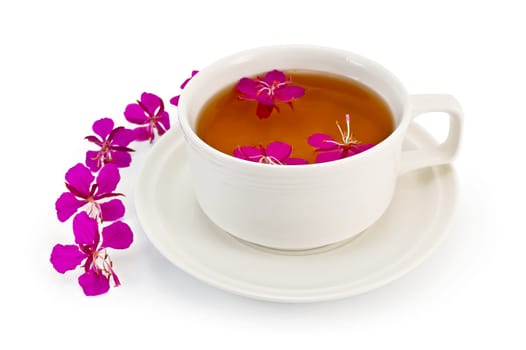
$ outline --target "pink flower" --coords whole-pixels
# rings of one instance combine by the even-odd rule
[[[259,118],[268,118],[274,109],[279,110],[278,106],[276,106],[276,102],[281,102],[291,104],[293,100],[304,95],[304,88],[291,85],[291,80],[287,80],[283,72],[277,70],[273,70],[265,74],[264,78],[257,77],[256,79],[242,78],[236,86],[237,90],[241,93],[240,98],[245,100],[256,101],[258,102],[256,113]]]
[[[190,77],[188,78],[181,84],[180,89],[183,90],[187,84],[199,71],[197,70],[193,70]],[[178,95],[170,99],[170,103],[176,106],[178,106],[180,95]]]
[[[141,96],[140,100],[133,104],[129,104],[124,111],[124,116],[129,122],[145,126],[134,129],[136,135],[134,140],[141,141],[149,140],[151,144],[154,140],[155,136],[154,130],[157,130],[158,135],[161,136],[170,128],[170,123],[169,114],[164,109],[164,104],[161,98],[154,94],[144,92]]]
[[[272,142],[266,148],[261,145],[259,147],[243,146],[239,147],[234,150],[233,155],[238,158],[254,162],[277,165],[288,165],[309,164],[306,160],[299,158],[290,158],[292,151],[292,146],[282,142]]]
[[[114,121],[108,117],[95,121],[92,127],[93,131],[97,136],[93,135],[87,136],[84,138],[100,147],[98,151],[87,151],[86,156],[86,164],[91,171],[96,172],[105,164],[112,163],[119,167],[128,167],[131,162],[131,155],[128,153],[135,151],[127,147],[134,139],[134,132],[123,127],[114,128]]]
[[[106,199],[117,196],[122,196],[122,194],[112,192],[115,190],[120,179],[118,168],[112,163],[105,165],[98,174],[96,179],[89,169],[82,164],[78,163],[67,171],[65,177],[66,181],[65,184],[69,192],[64,192],[55,203],[58,219],[63,222],[70,218],[77,210],[85,205],[88,205],[88,213],[90,217],[98,219],[101,221],[113,221],[119,219],[124,215],[125,209],[123,204],[120,200],[116,199],[104,202]]]
[[[128,225],[120,221],[115,222],[108,226],[102,228],[102,243],[97,221],[89,216],[84,212],[80,212],[73,220],[73,228],[76,245],[66,245],[58,244],[54,246],[51,255],[50,260],[55,270],[62,274],[70,270],[72,270],[83,263],[84,273],[77,279],[86,296],[93,296],[105,293],[109,290],[109,279],[113,279],[115,286],[119,286],[120,282],[114,271],[112,262],[105,248],[121,249],[125,249],[129,247],[133,241],[133,233]]]
[[[374,146],[373,144],[362,144],[352,136],[350,129],[350,117],[348,113],[346,116],[346,123],[347,127],[346,132],[344,132],[337,121],[336,124],[340,133],[342,141],[340,142],[333,139],[330,135],[319,133],[311,135],[308,139],[308,143],[317,149],[314,151],[319,152],[316,158],[316,163],[321,163],[346,158],[367,150]]]

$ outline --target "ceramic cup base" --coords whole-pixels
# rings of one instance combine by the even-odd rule
[[[343,246],[349,243],[359,237],[360,235],[365,234],[366,231],[362,231],[362,232],[347,239],[337,242],[313,248],[307,249],[281,249],[270,247],[247,241],[230,234],[229,235],[240,242],[254,249],[269,253],[275,254],[295,256],[302,255],[310,255],[324,253]]]

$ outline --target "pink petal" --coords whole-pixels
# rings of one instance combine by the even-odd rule
[[[65,192],[58,198],[55,204],[55,207],[59,221],[63,222],[67,220],[82,206],[86,203],[86,201],[78,200],[75,196],[68,192]]]
[[[355,145],[352,147],[352,151],[354,154],[358,154],[367,150],[375,146],[373,145],[375,144],[358,144],[360,145]]]
[[[166,131],[163,126],[159,123],[156,123],[157,134],[160,136],[164,135],[166,132]],[[152,140],[150,141],[153,141],[153,137]]]
[[[185,87],[191,79],[192,78],[188,78],[180,85],[180,89],[184,89]]]
[[[299,165],[306,164],[310,163],[306,160],[301,158],[290,158],[285,161],[284,160],[284,164],[291,165]]]
[[[158,108],[160,107],[161,103],[161,98],[156,95],[151,93],[143,92],[141,96],[141,100],[142,104],[146,107],[149,114],[151,115],[155,115]]]
[[[97,151],[87,151],[86,154],[85,162],[86,166],[90,169],[91,172],[97,172],[99,169],[99,162],[97,158],[96,158],[99,152]]]
[[[240,146],[233,151],[233,155],[234,157],[246,160],[248,160],[248,158],[245,154],[241,148]]]
[[[197,70],[193,70],[191,74],[191,77],[186,79],[179,88],[184,89],[187,84],[199,71]]]
[[[286,81],[286,77],[284,73],[278,70],[273,70],[265,74],[264,81],[271,85],[274,83],[272,82],[284,82]]]
[[[317,155],[316,159],[316,163],[322,163],[341,159],[342,157],[342,151],[338,149],[338,150],[331,151],[325,152],[321,152]]]
[[[133,131],[135,135],[135,140],[138,141],[145,141],[153,139],[154,136],[152,131],[150,127],[140,127],[133,130]]]
[[[94,123],[92,127],[93,131],[98,135],[104,140],[106,139],[109,134],[110,134],[114,127],[114,123],[112,119],[108,118],[104,118],[96,121]]]
[[[158,121],[164,128],[164,131],[166,131],[170,129],[170,121],[168,112],[164,111],[159,118]]]
[[[243,94],[242,98],[249,100],[255,100],[258,92],[258,84],[253,80],[249,78],[242,78],[240,80],[236,86],[236,89]]]
[[[170,99],[170,103],[173,105],[178,106],[180,97],[180,95],[176,95],[178,96],[175,96]]]
[[[73,222],[73,229],[75,238],[75,242],[79,245],[90,245],[97,244],[99,240],[98,224],[96,220],[89,217],[86,212],[81,212],[74,217]]]
[[[119,171],[116,165],[110,163],[103,166],[98,175],[96,180],[98,185],[97,195],[100,195],[113,192],[116,188],[120,180],[120,176]]]
[[[265,119],[269,117],[271,115],[274,108],[278,109],[277,108],[275,105],[265,105],[261,103],[258,102],[257,105],[256,111],[256,115],[261,119]]]
[[[331,136],[326,134],[321,133],[317,133],[310,136],[309,135],[308,142],[309,144],[314,147],[321,150],[328,150],[332,149],[337,148],[339,146],[331,142],[326,142],[329,141],[335,141]]]
[[[149,119],[145,112],[139,105],[135,103],[135,104],[128,104],[124,112],[124,117],[125,115],[126,120],[134,124],[138,124],[140,125],[145,124],[149,122]]]
[[[352,145],[351,148],[346,149],[342,150],[341,157],[342,158],[347,158],[363,152],[373,147],[375,145],[373,144],[359,144],[355,145]]]
[[[104,228],[102,231],[103,242],[102,243],[101,248],[125,249],[129,247],[133,241],[133,234],[129,226],[123,222],[118,221]]]
[[[74,166],[68,170],[65,176],[66,181],[76,189],[86,196],[90,194],[90,186],[94,179],[94,177],[91,172],[87,167],[80,163],[79,163]]]
[[[291,101],[304,95],[304,88],[297,86],[287,86],[280,88],[275,91],[275,99],[281,102],[287,103]]]
[[[78,246],[74,245],[64,245],[58,244],[53,247],[50,259],[50,263],[51,262],[56,271],[63,274],[67,271],[75,269],[87,256],[79,250]]]
[[[125,213],[125,208],[121,200],[117,199],[113,199],[113,200],[100,204],[101,210],[101,215],[103,220],[107,222],[108,221],[114,221],[119,219],[123,217]]]
[[[281,162],[285,161],[291,154],[292,152],[292,146],[286,143],[277,141],[269,144],[266,149],[266,155],[269,156],[273,157],[277,159]]]
[[[122,168],[127,167],[131,164],[131,160],[132,160],[131,156],[128,152],[122,151],[112,151],[111,153],[112,157],[112,161],[111,163],[116,165],[117,167]]]
[[[116,130],[112,138],[112,143],[113,145],[122,146],[127,146],[133,141],[135,136],[133,130],[123,128]]]
[[[90,270],[78,277],[78,284],[82,287],[83,291],[86,296],[95,296],[100,295],[105,293],[109,290],[110,286],[108,278],[100,272],[96,272],[92,270]]]
[[[260,148],[248,146],[243,146],[235,149],[233,155],[238,158],[256,162],[258,162],[261,158],[263,156],[262,151]]]
[[[267,92],[269,91],[262,91],[264,92],[260,92],[256,97],[256,100],[261,104],[265,105],[266,106],[274,106],[275,102],[274,104],[273,96],[272,96]]]

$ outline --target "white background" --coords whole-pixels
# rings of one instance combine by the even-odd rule
[[[216,1],[209,3],[200,0],[127,2],[95,1],[46,1],[4,1],[0,6],[1,209],[0,290],[0,349],[19,348],[32,344],[53,349],[116,348],[224,348],[239,349],[280,348],[430,349],[461,348],[525,348],[526,279],[526,232],[524,228],[525,164],[526,24],[520,2],[402,1]],[[284,43],[306,43],[342,48],[369,57],[395,73],[412,93],[444,92],[456,95],[465,110],[465,131],[462,151],[455,164],[459,179],[459,205],[447,239],[429,259],[406,276],[382,288],[347,300],[315,304],[291,305],[253,301],[211,288],[174,267],[153,248],[136,222],[132,195],[135,176],[150,147],[139,147],[132,167],[122,172],[125,179],[118,189],[127,193],[128,221],[135,231],[135,243],[129,250],[111,254],[123,285],[100,297],[85,298],[76,282],[76,273],[56,274],[48,260],[54,243],[72,243],[71,224],[57,222],[53,203],[63,190],[64,171],[83,159],[93,120],[108,116],[124,124],[123,109],[147,90],[168,99],[179,93],[179,85],[190,73],[225,55],[255,46]]]

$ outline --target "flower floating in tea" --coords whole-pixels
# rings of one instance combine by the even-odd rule
[[[121,127],[114,128],[114,123],[112,119],[108,118],[104,118],[94,122],[92,129],[97,136],[93,135],[87,136],[84,138],[100,147],[99,151],[87,151],[85,163],[91,171],[97,171],[105,164],[112,163],[121,168],[130,166],[131,160],[131,156],[129,152],[135,151],[127,146],[134,140],[135,136],[134,131]]]
[[[117,199],[106,201],[105,200],[112,197],[121,196],[123,194],[114,192],[120,179],[118,168],[113,164],[107,164],[101,169],[96,178],[87,167],[79,163],[67,171],[65,176],[66,182],[66,186],[69,192],[64,192],[55,203],[58,219],[63,222],[70,218],[77,210],[88,204],[87,212],[91,218],[95,218],[101,221],[111,221],[121,218],[124,214],[125,209],[123,203]]]
[[[121,249],[125,249],[129,247],[133,240],[133,234],[129,226],[123,222],[119,221],[113,223],[103,228],[100,235],[97,220],[90,218],[86,212],[81,212],[74,217],[73,222],[73,229],[76,245],[65,245],[59,244],[55,245],[52,251],[50,260],[53,266],[60,274],[74,269],[85,261],[83,265],[84,273],[78,277],[78,282],[86,295],[91,296],[99,295],[107,292],[110,286],[109,279],[113,279],[115,286],[119,286],[120,282],[114,271],[112,262],[105,248]]]
[[[308,143],[317,149],[314,151],[319,153],[316,157],[316,163],[321,163],[346,158],[367,150],[374,146],[373,144],[362,144],[357,140],[353,138],[350,128],[350,117],[347,113],[345,117],[346,121],[346,129],[344,132],[337,120],[336,124],[341,137],[341,142],[336,141],[329,135],[321,133],[317,133],[309,136]]]
[[[180,89],[183,90],[191,79],[200,71],[197,70],[193,70],[190,77],[188,78],[181,84]],[[174,105],[174,106],[178,106],[179,103],[180,95],[176,95],[178,96],[175,96],[170,99],[170,103]]]
[[[304,95],[304,88],[297,86],[291,85],[292,81],[287,79],[284,73],[278,70],[273,70],[266,73],[263,78],[257,77],[256,79],[246,78],[241,79],[235,87],[241,94],[239,97],[244,100],[257,101],[257,106],[256,113],[259,118],[268,118],[275,108],[279,113],[279,108],[276,104],[276,102],[288,103],[292,107],[292,101]]]
[[[169,114],[165,111],[163,101],[157,95],[145,92],[141,95],[141,99],[136,103],[128,105],[124,112],[125,119],[134,124],[145,125],[134,129],[136,135],[134,140],[141,141],[149,140],[151,144],[155,137],[154,130],[157,130],[158,135],[161,136],[170,128]]]
[[[233,155],[238,158],[254,162],[275,165],[294,165],[305,164],[309,163],[305,159],[297,158],[291,158],[292,150],[292,146],[286,143],[277,141],[269,144],[266,148],[261,145],[258,147],[246,146],[242,146],[235,149]]]

